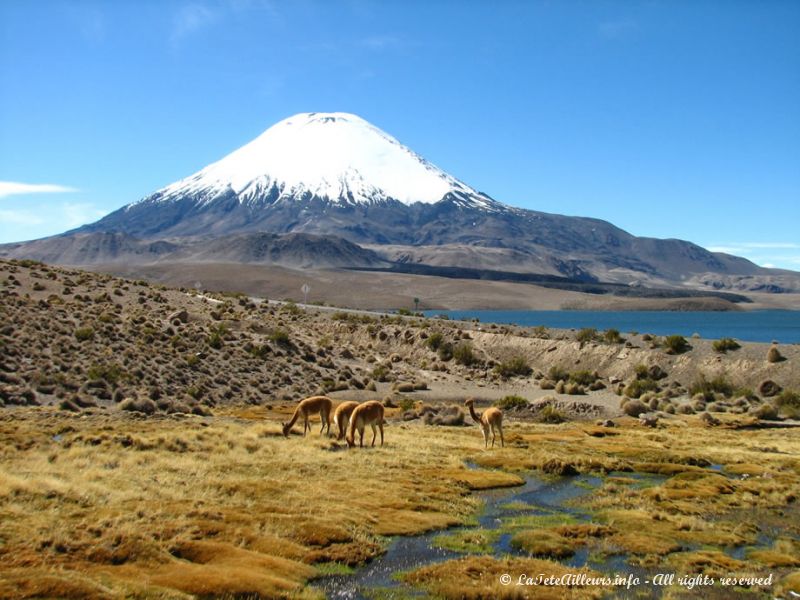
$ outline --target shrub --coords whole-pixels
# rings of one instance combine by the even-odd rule
[[[275,343],[282,346],[286,346],[290,345],[290,338],[289,334],[286,330],[279,328],[275,328],[269,336],[270,340]]]
[[[771,346],[768,351],[767,356],[767,361],[771,363],[775,363],[783,361],[785,359],[780,352],[776,346]]]
[[[146,414],[153,414],[157,408],[155,402],[148,398],[130,398],[123,401],[119,406],[121,410],[136,412],[140,412]]]
[[[533,337],[544,339],[548,339],[549,335],[545,326],[540,325],[533,328],[532,333]]]
[[[619,344],[624,343],[625,339],[621,337],[619,330],[612,328],[606,330],[603,336],[604,340],[608,343],[615,344]]]
[[[77,329],[76,329],[74,333],[75,337],[78,341],[88,341],[94,337],[94,329],[91,327],[82,327]]]
[[[402,398],[398,404],[399,408],[404,412],[413,409],[415,405],[415,400],[411,398]]]
[[[207,341],[208,345],[214,349],[218,349],[222,347],[225,334],[227,333],[228,329],[224,324],[221,324],[216,326],[212,326]]]
[[[464,424],[465,418],[463,410],[458,405],[453,405],[442,408],[437,414],[429,413],[426,416],[425,423],[431,425],[454,426],[460,426]]]
[[[104,380],[109,383],[114,384],[118,382],[123,377],[124,373],[123,369],[118,365],[112,364],[110,365],[92,365],[87,371],[87,377],[91,380]]]
[[[292,315],[299,315],[302,311],[293,300],[287,300],[281,308],[282,311],[287,312]]]
[[[725,353],[730,350],[730,351],[734,351],[741,348],[740,344],[732,338],[726,337],[720,339],[713,342],[712,346],[715,351],[719,353]]]
[[[639,364],[635,367],[634,371],[637,379],[649,379],[649,371],[647,366],[643,364]]]
[[[627,415],[633,417],[638,417],[649,410],[647,405],[646,405],[641,401],[636,399],[632,399],[624,403],[622,407],[623,412]]]
[[[454,349],[452,343],[448,342],[444,342],[439,346],[438,351],[438,356],[442,361],[446,362],[453,358],[453,353]]]
[[[690,346],[687,340],[681,335],[672,335],[664,337],[664,345],[668,354],[680,354],[690,349]]]
[[[692,396],[701,395],[705,401],[710,402],[715,400],[715,393],[720,393],[727,397],[733,396],[734,386],[726,379],[724,375],[718,375],[709,381],[702,375],[690,386],[689,391]]]
[[[638,398],[644,393],[652,391],[658,391],[658,384],[650,378],[646,379],[637,379],[633,381],[624,388],[624,394],[632,398]]]
[[[552,424],[558,424],[567,421],[566,417],[553,403],[549,403],[537,414],[537,419],[543,423]]]
[[[580,342],[588,342],[593,341],[597,339],[597,330],[594,328],[582,328],[576,335],[576,340]]]
[[[493,404],[502,410],[512,410],[520,408],[526,408],[529,404],[527,399],[517,395],[507,395]]]
[[[548,378],[555,382],[562,380],[566,381],[569,377],[569,373],[564,369],[560,367],[556,366],[552,366],[548,372]]]
[[[428,338],[425,343],[429,349],[433,351],[437,351],[440,347],[444,341],[444,335],[440,332],[433,332]]]
[[[532,370],[528,364],[527,360],[523,357],[514,357],[495,366],[494,371],[502,377],[507,378],[514,376],[527,376],[531,374]]]
[[[387,379],[390,371],[389,368],[383,365],[378,365],[373,369],[372,374],[372,378],[377,381],[381,382],[385,382]]]
[[[800,417],[800,394],[790,390],[784,390],[773,399],[773,403],[780,412],[782,414],[790,418],[796,418]]]
[[[477,359],[474,354],[471,344],[467,343],[459,343],[453,350],[453,357],[457,363],[466,366],[470,366],[476,363]]]
[[[264,359],[270,354],[271,350],[268,345],[264,344],[265,345],[253,345],[249,350],[250,354],[255,357],[260,359]]]
[[[768,402],[766,402],[758,407],[749,411],[749,413],[760,419],[765,420],[774,420],[778,419],[778,412],[775,406]]]
[[[576,371],[569,374],[569,380],[575,383],[580,385],[587,386],[592,384],[596,381],[597,377],[591,372],[587,370],[580,371]]]

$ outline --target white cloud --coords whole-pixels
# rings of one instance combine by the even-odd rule
[[[53,184],[34,184],[6,181],[0,181],[0,198],[9,196],[25,194],[54,193],[67,193],[79,191],[75,189],[67,186]]]

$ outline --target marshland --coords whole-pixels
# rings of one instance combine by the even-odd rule
[[[798,347],[624,332],[513,327],[406,316],[323,311],[228,294],[179,289],[27,261],[0,262],[0,598],[99,598],[324,598],[346,588],[365,598],[621,597],[615,586],[577,585],[568,588],[503,585],[500,575],[631,574],[645,578],[657,573],[712,577],[716,583],[702,589],[642,584],[626,592],[648,597],[770,598],[800,591],[800,439],[794,426],[799,410]],[[320,432],[318,416],[305,437],[301,420],[287,438],[281,430],[301,399],[326,394],[334,402],[380,400],[385,408],[385,444],[356,448]],[[471,397],[479,414],[495,405],[503,411],[504,446],[485,449],[482,432],[463,405]],[[725,586],[720,577],[771,576],[770,585]],[[362,575],[384,561],[392,568],[377,584]],[[420,560],[398,565],[397,545],[417,551]]]

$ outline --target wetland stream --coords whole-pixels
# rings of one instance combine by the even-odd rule
[[[410,537],[400,536],[392,540],[385,554],[350,574],[326,576],[315,580],[316,587],[323,589],[330,600],[355,600],[380,598],[425,597],[425,593],[402,583],[397,577],[397,573],[434,563],[457,558],[467,553],[484,553],[496,556],[515,555],[526,556],[527,552],[511,544],[514,530],[526,526],[578,523],[591,521],[590,513],[580,508],[574,501],[602,484],[602,479],[596,476],[584,475],[550,478],[526,475],[524,485],[512,488],[502,488],[477,492],[484,505],[474,524]],[[619,556],[610,557],[601,564],[591,559],[587,549],[580,549],[563,563],[578,568],[586,565],[615,571],[632,571]],[[664,477],[638,476],[643,485],[660,482]],[[470,538],[473,533],[482,541],[476,546],[462,540]]]
[[[392,539],[385,554],[350,573],[329,575],[316,579],[313,584],[331,600],[362,600],[420,598],[428,597],[424,590],[405,584],[398,575],[424,566],[459,558],[468,554],[479,554],[497,557],[516,556],[532,556],[529,551],[512,542],[516,532],[565,525],[589,525],[593,520],[591,511],[583,505],[593,491],[598,489],[610,478],[624,479],[631,488],[640,490],[662,484],[669,477],[647,473],[613,472],[605,476],[589,474],[555,477],[527,474],[523,486],[476,492],[483,504],[480,512],[471,524],[414,536],[399,536]],[[663,565],[645,567],[628,560],[633,556],[623,551],[597,552],[587,543],[565,552],[560,561],[562,565],[576,570],[586,567],[607,576],[637,577],[644,581],[663,569]],[[758,534],[757,547],[767,547],[779,536],[787,532],[772,530]],[[744,559],[746,550],[753,546],[734,546],[723,549],[728,556]],[[621,589],[609,590],[607,597],[627,598],[632,590]],[[648,597],[662,597],[662,588],[648,587]],[[719,466],[708,471],[719,472]]]

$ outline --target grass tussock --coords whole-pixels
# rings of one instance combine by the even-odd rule
[[[500,576],[504,574],[530,574],[534,577],[540,574],[557,577],[570,573],[585,573],[589,575],[600,576],[585,569],[578,570],[566,567],[556,562],[531,558],[495,558],[484,556],[470,556],[460,559],[443,562],[412,571],[403,575],[403,581],[422,588],[441,598],[456,598],[468,600],[476,600],[490,598],[501,600],[534,597],[541,600],[571,600],[600,598],[603,593],[602,587],[588,586],[565,587],[561,586],[532,586],[528,587],[500,584]]]
[[[501,528],[514,536],[514,545],[538,557],[562,558],[586,546],[591,551],[631,554],[631,560],[650,561],[708,571],[730,567],[717,552],[728,546],[751,546],[747,560],[786,576],[799,548],[782,543],[756,548],[760,519],[768,517],[782,524],[794,513],[800,479],[800,441],[780,430],[705,429],[697,416],[680,417],[682,425],[651,431],[623,420],[610,436],[592,436],[582,424],[511,424],[505,449],[486,453],[473,428],[444,428],[422,438],[424,424],[388,423],[385,446],[361,451],[336,451],[336,443],[320,435],[281,437],[279,426],[291,406],[273,408],[249,407],[203,419],[191,416],[145,419],[135,414],[65,416],[48,409],[30,409],[0,416],[0,514],[12,517],[0,520],[4,562],[0,568],[0,596],[100,597],[119,596],[179,598],[190,596],[287,597],[305,593],[306,581],[336,564],[352,567],[380,555],[385,543],[381,536],[414,534],[467,522],[480,504],[468,491],[521,484],[524,480],[514,471],[537,470],[548,478],[591,473],[600,480],[578,503],[592,518],[586,522],[571,521],[563,514],[522,513]],[[559,568],[558,564],[533,558],[510,560],[474,556],[406,573],[406,581],[445,598],[512,597],[520,588],[498,586],[499,573]],[[460,552],[482,555],[498,534],[478,529],[442,535],[437,544]],[[596,589],[572,589],[575,598],[592,597]],[[465,460],[483,468],[465,468]],[[140,590],[146,578],[149,592]]]
[[[275,423],[263,421],[266,411],[249,410],[258,420],[219,418],[207,421],[190,417],[146,420],[120,413],[112,417],[99,414],[72,419],[44,409],[0,417],[0,514],[11,516],[0,521],[4,561],[0,569],[0,596],[86,598],[125,595],[143,578],[164,591],[164,595],[282,597],[297,594],[317,571],[314,562],[362,563],[383,552],[379,536],[415,534],[463,523],[478,505],[467,490],[522,483],[516,475],[463,468],[462,459],[474,450],[473,438],[463,431],[439,432],[420,447],[418,430],[403,425],[387,427],[387,445],[367,451],[331,452],[329,441],[316,435],[283,439],[278,430],[283,411],[269,411]]]

